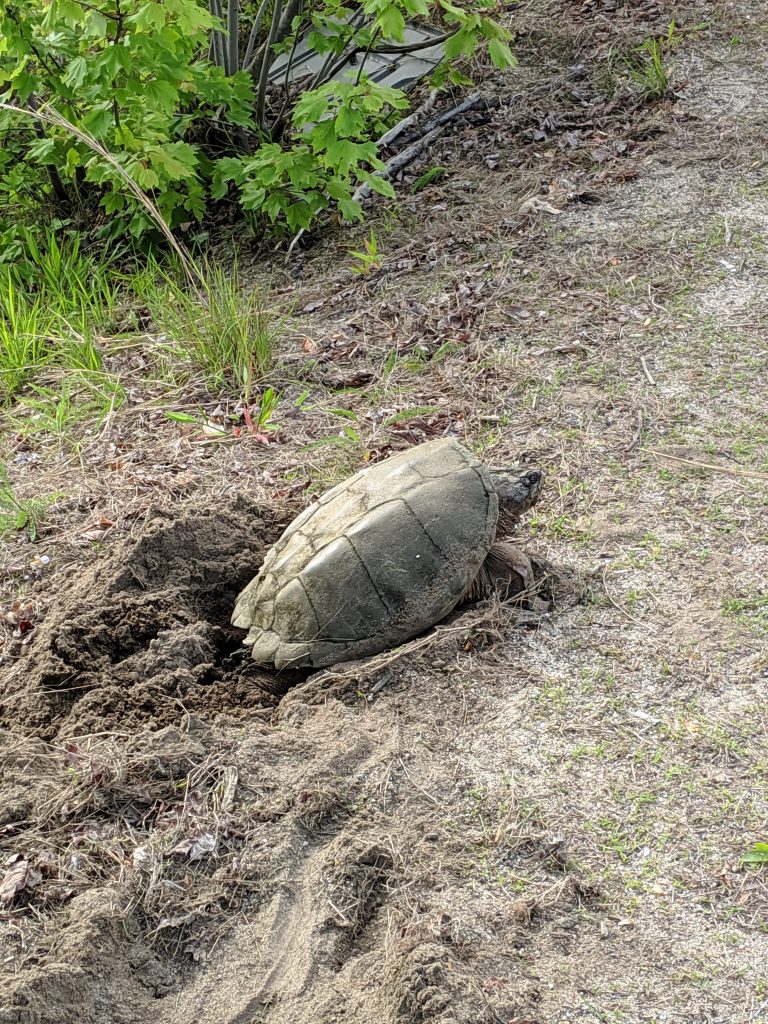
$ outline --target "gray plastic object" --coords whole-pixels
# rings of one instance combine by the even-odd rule
[[[444,57],[444,41],[412,53],[381,54],[372,52],[365,61],[365,70],[368,77],[377,83],[406,91],[418,80],[432,73]],[[289,52],[279,55],[270,69],[269,79],[272,84],[279,84],[285,80],[287,64],[291,61],[288,82],[295,82],[318,72],[325,62],[327,55],[317,53],[309,48],[305,36],[298,44],[292,56]],[[441,37],[442,33],[436,29],[407,24],[403,45],[426,42],[431,38]],[[334,80],[354,80],[359,71],[359,63],[365,55],[359,54],[340,68],[334,76]]]

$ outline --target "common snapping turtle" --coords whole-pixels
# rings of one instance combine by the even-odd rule
[[[324,494],[295,519],[268,553],[258,574],[239,595],[231,623],[249,631],[244,643],[252,646],[252,656],[259,664],[280,667],[323,667],[342,660],[361,658],[403,643],[443,619],[470,591],[475,597],[516,570],[516,550],[502,540],[539,495],[544,475],[538,470],[493,471],[485,467],[453,438],[423,444],[367,467]]]

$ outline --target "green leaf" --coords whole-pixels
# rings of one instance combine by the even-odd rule
[[[107,33],[108,20],[104,15],[97,11],[92,11],[86,22],[84,34],[87,37],[104,38]]]
[[[429,8],[426,0],[405,0],[405,7],[411,17],[428,17],[429,13]]]
[[[139,186],[143,189],[147,190],[159,188],[160,183],[160,178],[154,170],[137,162],[131,169],[131,174]]]
[[[327,97],[315,90],[304,94],[296,105],[292,117],[292,121],[295,126],[300,128],[305,124],[321,120],[329,112],[329,103]]]
[[[102,104],[101,106],[94,108],[85,115],[82,121],[83,128],[97,139],[104,138],[114,123],[111,105]]]
[[[389,198],[395,198],[396,194],[395,190],[391,182],[378,175],[361,173],[359,176],[361,180],[368,184],[372,191]]]
[[[489,54],[494,65],[498,68],[505,68],[517,66],[517,60],[506,43],[498,39],[490,39],[488,44]]]
[[[76,89],[82,84],[87,74],[88,66],[84,57],[75,57],[69,64],[65,73],[62,78],[62,82],[71,87]]]
[[[752,847],[749,852],[742,856],[741,861],[745,863],[768,864],[768,842],[757,842]]]
[[[127,46],[120,44],[112,44],[105,47],[99,54],[92,57],[95,66],[99,67],[99,73],[104,75],[108,82],[113,82],[120,72],[131,67],[131,55]]]
[[[169,420],[180,423],[200,425],[203,421],[199,418],[186,413],[180,412],[165,411],[164,414]]]
[[[337,136],[341,138],[359,137],[363,134],[365,123],[363,116],[359,111],[355,110],[348,106],[342,106],[335,119],[335,128]]]
[[[471,57],[477,45],[477,35],[469,28],[463,27],[445,42],[445,58],[452,61],[461,55],[467,58]]]
[[[158,111],[167,114],[173,113],[179,98],[178,88],[171,82],[163,80],[154,80],[144,84],[143,93],[147,101]]]
[[[400,42],[404,41],[405,31],[405,20],[401,11],[393,5],[387,5],[383,10],[379,11],[377,18],[378,23],[385,39]]]
[[[126,19],[127,22],[133,25],[137,28],[150,32],[161,29],[166,25],[166,13],[161,4],[150,0],[141,6],[137,12]]]
[[[338,209],[343,219],[350,222],[355,221],[361,221],[365,218],[362,206],[357,202],[349,198],[338,198],[337,203]]]
[[[183,142],[177,142],[161,147],[157,147],[147,150],[147,155],[154,167],[162,171],[166,179],[173,181],[185,180],[196,177],[198,160],[195,148],[190,144]]]

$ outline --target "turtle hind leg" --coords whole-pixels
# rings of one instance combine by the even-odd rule
[[[530,559],[521,548],[507,541],[496,541],[492,545],[479,572],[462,599],[469,602],[487,599],[494,595],[504,602],[529,589],[535,583],[533,566]]]

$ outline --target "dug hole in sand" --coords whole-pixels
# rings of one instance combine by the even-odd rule
[[[379,667],[376,686],[344,673],[335,687],[326,673],[269,673],[252,663],[229,619],[236,595],[259,568],[264,554],[286,524],[242,497],[228,510],[213,505],[179,513],[152,511],[138,536],[80,575],[38,628],[35,642],[7,673],[2,705],[3,797],[0,825],[18,852],[6,860],[2,893],[18,924],[4,937],[15,971],[3,999],[2,1022],[91,1022],[312,1020],[476,1021],[483,1000],[466,954],[483,933],[412,884],[408,862],[414,853],[440,893],[444,857],[462,874],[466,839],[444,820],[441,790],[413,767],[412,739],[429,720],[467,710],[468,696],[442,656],[480,645],[493,617],[465,610],[410,663]],[[556,886],[567,903],[577,905],[592,892],[563,874]],[[522,900],[510,924],[525,928],[530,911]],[[371,697],[389,681],[386,703]]]

